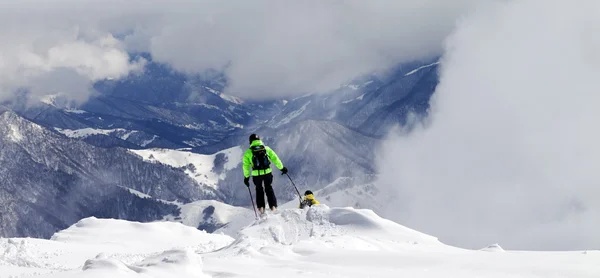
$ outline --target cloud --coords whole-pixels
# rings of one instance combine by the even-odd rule
[[[288,2],[262,0],[249,2],[237,2],[233,7],[229,1],[213,5],[210,11],[203,10],[201,16],[169,18],[157,35],[152,36],[150,50],[156,59],[169,63],[176,68],[191,72],[200,72],[208,68],[224,68],[231,81],[228,93],[248,97],[255,97],[295,95],[330,90],[359,75],[386,68],[399,62],[435,55],[441,53],[442,41],[452,29],[456,19],[479,1],[401,1],[389,2],[359,1],[319,1],[315,0]]]
[[[149,51],[155,60],[167,63],[177,70],[195,74],[211,69],[220,69],[225,71],[230,81],[228,92],[239,96],[260,98],[278,96],[288,96],[329,90],[361,74],[384,69],[399,62],[437,54],[441,52],[442,41],[452,29],[456,19],[481,1],[475,0],[410,0],[392,2],[315,0],[284,2],[273,0],[240,1],[218,1],[214,0],[194,1],[88,0],[82,1],[64,0],[42,1],[24,0],[19,2],[0,0],[1,9],[0,46],[0,98],[9,98],[16,87],[39,88],[37,95],[66,90],[68,95],[75,97],[93,82],[108,77],[120,78],[142,65],[128,60],[127,52]],[[75,82],[76,86],[71,88],[65,74],[56,75],[53,71],[70,72],[69,76],[87,82]],[[38,80],[57,80],[53,84],[37,85]]]
[[[600,242],[600,171],[600,131],[597,127],[600,80],[597,75],[600,70],[600,55],[597,50],[600,45],[600,3],[596,1],[578,1],[576,5],[567,1],[521,0],[484,5],[461,22],[446,42],[441,71],[441,81],[431,101],[431,113],[421,129],[406,135],[393,135],[382,148],[381,178],[378,184],[396,189],[398,204],[385,213],[399,222],[440,237],[444,242],[475,248],[498,242],[505,248],[528,249],[577,249],[596,248]]]
[[[38,10],[28,6],[9,9],[2,9],[1,14],[0,34],[2,41],[0,45],[0,100],[6,100],[12,98],[17,90],[26,89],[31,92],[30,96],[35,98],[48,94],[59,93],[77,101],[84,101],[89,94],[92,82],[107,78],[119,78],[126,75],[133,70],[140,70],[144,64],[139,61],[130,61],[129,55],[125,52],[122,43],[113,37],[110,33],[96,29],[90,26],[85,26],[83,21],[75,21],[77,24],[71,22],[71,18],[50,9],[48,15]],[[81,15],[76,15],[75,19],[79,19]]]

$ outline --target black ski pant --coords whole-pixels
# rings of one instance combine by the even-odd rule
[[[253,176],[253,182],[256,188],[256,202],[258,208],[265,208],[265,200],[264,196],[266,192],[268,203],[270,208],[277,207],[277,200],[274,192],[272,186],[273,179],[273,175],[270,173],[263,175],[257,176]]]

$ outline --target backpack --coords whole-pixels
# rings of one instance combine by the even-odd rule
[[[252,160],[253,166],[253,170],[265,170],[270,168],[270,161],[267,154],[265,146],[261,145],[257,146],[250,147],[253,155]]]

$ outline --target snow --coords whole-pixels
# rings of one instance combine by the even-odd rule
[[[55,106],[55,103],[56,101],[59,96],[58,94],[53,94],[51,95],[46,95],[41,97],[40,100],[43,103],[53,106]]]
[[[218,95],[223,99],[229,102],[236,104],[241,104],[245,102],[241,99],[237,97],[221,93],[221,94]]]
[[[203,123],[197,124],[199,123],[195,123],[191,124],[186,124],[182,126],[189,129],[197,130],[201,130],[206,128],[205,127]]]
[[[131,150],[130,151],[142,157],[145,161],[154,162],[159,162],[177,168],[186,167],[185,172],[189,176],[198,182],[199,184],[208,186],[216,189],[219,181],[225,179],[227,171],[236,168],[241,162],[243,151],[240,147],[234,147],[211,155],[199,154],[183,150],[161,149]],[[214,170],[215,164],[215,159],[219,154],[223,154],[227,160],[223,166],[224,170],[217,174]],[[191,164],[194,167],[187,167]]]
[[[367,93],[363,94],[353,99],[348,100],[341,102],[345,104],[352,102],[356,100],[363,100],[363,99],[366,94]]]
[[[100,135],[113,136],[119,138],[123,140],[128,140],[130,136],[140,131],[132,130],[127,130],[122,128],[108,129],[102,129],[86,128],[74,130],[68,129],[55,128],[55,130],[61,133],[70,138],[75,138],[79,139],[88,137],[94,135]],[[154,138],[148,141],[144,141],[142,144],[143,147],[155,140],[156,136]],[[87,113],[84,110],[83,113]]]
[[[375,81],[368,81],[364,83],[359,85],[360,84],[342,84],[341,87],[344,88],[350,88],[352,90],[358,90],[374,82]]]
[[[216,110],[220,110],[221,109],[217,106],[203,103],[201,103],[197,104],[197,105],[210,109]]]
[[[148,140],[144,140],[140,145],[141,147],[145,147],[155,141],[158,137],[157,135],[153,135],[153,137],[152,138]]]
[[[86,128],[74,130],[56,128],[54,129],[70,138],[85,138],[92,135],[110,135],[111,133],[118,132],[124,132],[127,130],[119,128],[115,129],[102,129]]]
[[[213,251],[229,245],[234,239],[228,236],[208,233],[178,223],[166,222],[142,223],[108,219],[98,219],[93,217],[84,219],[65,230],[58,232],[49,240],[22,238],[0,239],[0,277],[20,277],[29,274],[37,274],[43,277],[159,277],[202,277],[193,275],[201,274],[202,260],[199,254]]]
[[[498,244],[493,244],[481,249],[481,251],[496,252],[505,252],[505,250]]]
[[[10,133],[8,136],[8,138],[12,140],[14,142],[20,142],[23,140],[23,136],[20,131],[18,126],[15,124],[10,124],[9,127]]]
[[[141,198],[145,198],[152,199],[152,196],[149,195],[133,189],[126,187],[122,186],[118,186],[120,187],[127,190],[132,194],[137,196]]]
[[[25,276],[46,277],[109,277],[113,278],[144,277],[178,278],[195,277],[414,277],[600,277],[600,251],[546,252],[467,250],[445,245],[433,237],[405,227],[380,217],[370,210],[334,207],[320,205],[305,209],[286,209],[257,220],[247,216],[248,210],[212,203],[224,211],[222,215],[232,221],[230,232],[237,230],[233,237],[216,232],[211,234],[177,223],[166,222],[142,223],[106,219],[86,218],[67,229],[54,235],[51,240],[24,238],[0,239],[0,277],[21,277]],[[499,250],[499,245],[494,244],[491,249]]]
[[[185,204],[180,206],[181,210],[181,220],[178,220],[185,225],[193,227],[199,227],[201,223],[208,224],[217,224],[221,223],[225,225],[218,230],[218,233],[222,233],[234,237],[241,228],[250,224],[254,218],[254,212],[248,209],[233,206],[212,200],[203,200]],[[214,214],[209,219],[205,219],[205,215],[203,212],[210,206],[214,207]]]
[[[373,177],[356,178],[344,177],[340,177],[330,184],[319,190],[315,190],[311,188],[300,188],[301,193],[307,189],[312,190],[316,200],[331,205],[329,206],[343,207],[366,208],[372,209],[377,213],[389,213],[389,204],[396,201],[395,192],[386,188],[381,188],[376,186],[372,182]],[[298,208],[298,199],[279,205],[283,208]]]
[[[221,116],[226,120],[229,125],[235,128],[240,128],[241,130],[244,126],[238,123],[236,123],[232,121],[227,117],[224,115]]]
[[[439,61],[428,65],[422,66],[409,72],[406,74],[404,75],[407,76],[411,75],[425,68],[431,67],[439,64],[440,63]]]
[[[205,86],[203,87],[208,90],[210,92],[216,95],[219,95],[220,93],[220,92],[209,87]]]
[[[206,141],[203,140],[198,138],[193,138],[193,140],[191,141],[183,141],[183,143],[187,144],[187,145],[196,147],[197,146],[202,146],[206,144]]]
[[[133,134],[137,132],[138,131],[130,131],[120,137],[122,140],[126,140]]]
[[[87,111],[76,109],[65,109],[64,111],[68,113],[79,114],[89,113]]]
[[[299,116],[305,111],[307,107],[311,102],[310,100],[307,102],[301,107],[299,109],[294,111],[290,113],[278,123],[275,127],[280,127],[278,126],[284,125],[290,122],[295,118]]]
[[[242,104],[243,102],[243,100],[237,97],[225,94],[212,88],[205,86],[203,87],[208,90],[210,92],[220,97],[224,100],[235,104]]]

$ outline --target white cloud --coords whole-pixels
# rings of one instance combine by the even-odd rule
[[[319,1],[315,0],[288,2],[263,0],[247,2],[237,2],[233,7],[229,1],[216,4],[211,11],[202,10],[201,16],[169,18],[158,34],[152,37],[151,51],[157,59],[170,63],[179,69],[196,72],[209,68],[225,68],[231,82],[230,93],[250,97],[259,97],[277,95],[294,95],[333,89],[349,79],[365,73],[386,68],[399,62],[439,54],[442,40],[452,30],[455,20],[478,1],[367,1]]]
[[[88,96],[92,82],[109,77],[118,78],[144,66],[138,61],[130,62],[128,54],[123,50],[123,45],[109,33],[95,28],[86,24],[85,15],[73,14],[65,14],[57,12],[60,6],[51,8],[46,11],[34,5],[26,5],[18,2],[1,11],[0,35],[3,39],[0,43],[0,100],[10,99],[16,90],[25,88],[31,91],[31,96],[35,98],[43,95],[58,93],[77,101],[84,101]],[[8,4],[4,2],[0,2],[3,6]]]
[[[202,72],[210,68],[225,69],[231,82],[229,92],[240,96],[255,97],[295,95],[331,89],[360,74],[386,68],[399,62],[440,53],[442,40],[452,29],[456,19],[480,0],[332,1],[313,0],[284,2],[275,0],[235,1],[196,1],[88,0],[18,1],[0,0],[0,37],[1,68],[0,86],[3,98],[10,97],[12,89],[20,86],[35,87],[35,80],[58,69],[70,71],[89,83],[103,78],[123,76],[140,65],[127,61],[125,51],[150,51],[156,60],[171,64],[175,69],[193,73]],[[78,87],[69,89],[71,96],[85,88]],[[44,93],[65,88],[44,87]],[[68,80],[57,80],[57,84],[68,85]],[[121,40],[115,42],[113,35]]]
[[[469,247],[478,247],[497,242],[508,248],[563,249],[597,248],[600,243],[600,181],[600,131],[597,127],[600,81],[600,55],[597,50],[600,45],[600,2],[592,0],[574,3],[567,1],[521,0],[483,6],[462,22],[447,42],[441,70],[441,81],[432,100],[431,116],[424,128],[405,136],[392,136],[383,147],[380,185],[396,188],[398,195],[398,205],[390,207],[389,216],[402,223],[435,235],[448,242]]]

